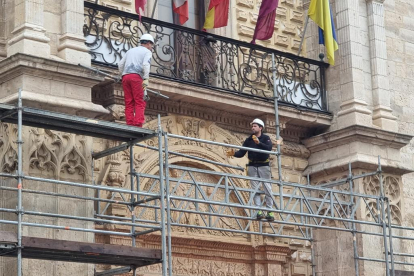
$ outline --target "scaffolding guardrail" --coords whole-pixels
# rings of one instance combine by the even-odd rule
[[[0,173],[0,177],[17,179],[17,188],[0,186],[0,190],[17,192],[17,209],[0,208],[0,213],[17,213],[17,221],[4,219],[0,223],[17,225],[17,250],[18,276],[22,276],[22,227],[37,227],[87,232],[106,235],[116,235],[130,237],[132,246],[136,246],[136,237],[159,231],[161,236],[162,262],[163,275],[172,275],[172,261],[171,236],[174,227],[180,227],[237,233],[243,235],[258,235],[303,240],[307,240],[312,244],[311,251],[313,274],[315,275],[314,229],[322,229],[346,232],[352,234],[356,275],[359,275],[359,261],[369,261],[386,263],[386,275],[395,275],[395,265],[414,265],[414,263],[406,260],[414,257],[412,253],[394,252],[393,239],[406,240],[414,240],[408,236],[395,235],[393,230],[414,231],[414,228],[392,225],[389,201],[384,192],[381,163],[378,158],[378,170],[354,176],[350,163],[347,178],[317,186],[310,185],[309,176],[306,184],[282,181],[280,173],[278,179],[269,180],[275,189],[272,193],[273,204],[272,209],[253,206],[253,193],[263,193],[258,188],[254,189],[240,187],[241,181],[262,180],[257,178],[226,172],[182,166],[170,163],[170,155],[178,153],[168,150],[170,139],[181,139],[225,147],[243,149],[276,155],[280,163],[280,147],[275,151],[264,151],[167,133],[163,131],[160,118],[158,116],[158,128],[155,132],[144,130],[137,136],[141,140],[158,136],[158,147],[151,147],[137,143],[137,138],[131,137],[128,142],[124,137],[120,139],[123,144],[94,155],[94,160],[122,150],[129,150],[129,155],[134,156],[134,146],[144,147],[158,153],[159,165],[159,173],[154,175],[136,172],[132,157],[129,165],[130,189],[110,187],[94,183],[81,183],[29,176],[23,173],[22,134],[23,118],[26,108],[22,106],[20,93],[17,107],[0,109],[0,117],[8,118],[9,122],[18,124],[18,171],[14,174]],[[27,192],[46,196],[70,198],[98,202],[95,217],[86,217],[64,214],[40,212],[35,210],[23,210],[23,196]],[[119,225],[130,227],[130,232],[123,232],[57,225],[23,221],[23,216],[50,217],[91,222],[96,224]],[[72,186],[97,191],[96,197],[65,194],[24,188],[23,182],[28,180],[56,185]],[[383,237],[384,259],[372,258],[358,255],[358,234]],[[378,176],[381,188],[379,196],[354,192],[354,181],[367,176]],[[121,217],[105,214],[111,205],[126,205],[131,217]],[[274,221],[256,220],[255,215],[258,210],[275,212],[277,216]],[[188,155],[180,154],[181,156],[216,165],[221,168],[241,169],[238,167]],[[372,221],[356,217],[356,212],[363,207],[369,211]],[[44,115],[55,123],[44,126],[54,126],[61,117],[55,116],[53,112],[42,111]],[[198,174],[211,176],[217,180],[214,184],[197,180]],[[298,235],[284,231],[287,225],[298,227]],[[142,177],[148,179],[148,189],[141,190]],[[334,187],[349,183],[349,191],[339,190]],[[101,191],[112,192],[112,198],[101,198]],[[375,227],[382,232],[360,229],[363,225]],[[373,202],[381,208],[378,212],[369,204]],[[133,136],[126,127],[123,137]],[[17,121],[11,120],[16,110],[18,115]],[[111,128],[111,124],[104,124],[105,132]],[[115,275],[116,270],[99,275]],[[176,172],[175,176],[170,175],[171,168]],[[99,129],[99,122],[92,123]],[[136,268],[132,267],[133,274],[136,275]],[[98,131],[98,138],[104,131]],[[289,193],[282,191],[289,188]],[[114,198],[118,195],[122,200]],[[74,118],[80,122],[85,121]]]

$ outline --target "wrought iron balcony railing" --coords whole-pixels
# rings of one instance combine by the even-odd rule
[[[275,56],[276,78],[275,84],[279,95],[279,101],[288,104],[326,112],[325,69],[328,65],[322,62],[309,59],[224,37],[148,18],[142,16],[142,24],[138,20],[138,15],[128,13],[94,4],[89,2],[85,2],[85,16],[84,33],[92,58],[92,62],[107,66],[115,67],[125,53],[130,49],[137,46],[141,35],[145,33],[150,33],[154,36],[156,44],[153,53],[151,72],[155,76],[206,87],[245,96],[269,100],[273,99],[272,52]]]

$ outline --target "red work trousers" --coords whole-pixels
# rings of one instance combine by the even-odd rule
[[[125,113],[126,121],[127,125],[142,127],[145,121],[144,113],[146,107],[146,103],[144,100],[144,91],[142,85],[143,81],[140,75],[136,74],[129,74],[123,76],[122,81],[122,85],[124,93],[125,107]]]

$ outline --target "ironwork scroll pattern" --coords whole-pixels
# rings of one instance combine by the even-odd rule
[[[124,54],[130,49],[138,45],[139,37],[144,33],[151,33],[155,39],[155,44],[152,63],[152,74],[166,78],[218,89],[242,95],[248,95],[264,99],[273,99],[273,89],[272,54],[275,53],[276,89],[280,101],[317,110],[326,110],[324,91],[324,64],[292,55],[230,39],[217,36],[152,19],[143,18],[141,23],[137,20],[138,16],[85,2],[85,15],[84,34],[94,63],[115,67]]]

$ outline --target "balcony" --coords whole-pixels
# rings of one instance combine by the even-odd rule
[[[92,62],[97,65],[116,68],[117,64],[125,53],[130,49],[137,46],[141,35],[145,33],[150,33],[154,36],[156,44],[154,48],[151,70],[151,74],[156,77],[203,87],[266,101],[272,100],[273,92],[272,53],[275,57],[276,78],[275,83],[280,103],[316,111],[327,112],[327,106],[325,84],[325,70],[328,65],[322,62],[309,59],[248,43],[144,17],[140,24],[138,15],[125,12],[94,4],[89,2],[85,2],[85,18],[84,33],[92,58]]]

